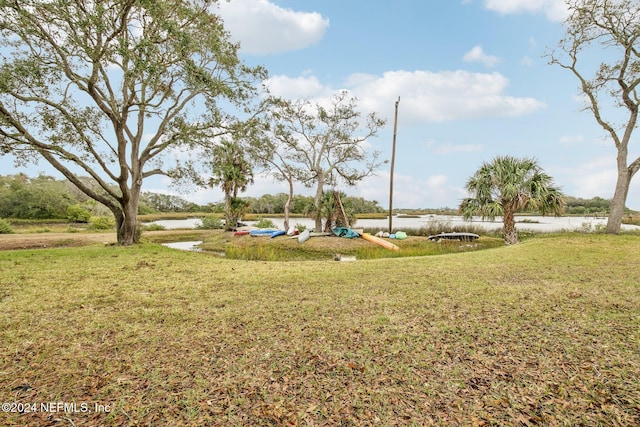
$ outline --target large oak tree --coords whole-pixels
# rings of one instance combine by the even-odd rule
[[[191,164],[188,153],[194,146],[217,140],[216,136],[226,133],[234,121],[223,109],[238,109],[255,94],[255,83],[266,77],[263,69],[246,67],[238,58],[238,45],[231,42],[222,22],[215,14],[216,0],[111,0],[101,1],[79,0],[0,0],[0,150],[12,153],[18,162],[31,163],[43,158],[87,195],[109,208],[116,218],[118,243],[126,245],[134,242],[139,197],[144,180],[154,175],[184,176],[185,167]],[[176,153],[186,153],[187,161],[175,162]]]
[[[639,104],[638,87],[640,83],[640,2],[636,0],[567,0],[570,14],[566,21],[566,34],[559,44],[559,48],[549,54],[550,62],[570,71],[579,81],[581,90],[587,101],[587,109],[591,111],[596,121],[610,137],[616,149],[617,179],[606,229],[607,233],[616,234],[620,232],[627,197],[631,180],[640,168],[640,158],[628,159],[633,132],[637,126]],[[602,62],[596,67],[591,67],[590,53],[598,52]]]

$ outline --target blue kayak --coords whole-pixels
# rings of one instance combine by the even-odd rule
[[[270,236],[275,232],[276,232],[280,230],[272,229],[257,229],[249,231],[250,236],[255,236],[253,237],[262,236]]]

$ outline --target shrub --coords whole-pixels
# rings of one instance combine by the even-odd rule
[[[86,223],[90,221],[91,217],[91,213],[86,209],[77,204],[73,205],[67,206],[66,213],[66,217],[69,221],[79,223]]]
[[[11,234],[14,232],[9,223],[9,222],[1,218],[0,219],[0,234]]]
[[[80,230],[76,227],[70,225],[66,227],[66,232],[69,233],[78,233]]]
[[[102,216],[95,216],[90,218],[89,223],[89,229],[94,230],[109,230],[115,228],[115,221],[112,217]]]
[[[160,224],[155,223],[151,223],[142,226],[143,231],[161,231],[166,229],[166,227]]]
[[[277,228],[275,224],[272,220],[263,218],[260,218],[258,222],[254,225],[258,228]]]
[[[409,234],[421,236],[428,236],[446,232],[468,232],[483,235],[491,234],[481,226],[469,223],[453,225],[451,221],[444,221],[437,219],[430,219],[427,224]]]
[[[593,224],[589,222],[583,222],[580,229],[576,230],[577,231],[585,233],[601,233],[605,232],[606,228],[606,224],[599,223]]]
[[[219,217],[215,216],[206,216],[201,218],[201,224],[196,227],[198,229],[223,229],[224,225],[222,221]]]
[[[302,232],[306,229],[306,225],[298,223],[294,226],[300,233]]]

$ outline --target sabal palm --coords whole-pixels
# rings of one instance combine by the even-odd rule
[[[242,213],[242,211],[246,204],[241,200],[238,199],[238,193],[245,191],[248,185],[253,183],[253,176],[252,165],[245,157],[244,151],[239,144],[228,140],[223,140],[219,145],[214,148],[213,153],[214,158],[211,163],[212,169],[212,175],[209,181],[211,187],[218,186],[223,190],[225,197],[225,217],[226,227],[228,230],[233,229]]]
[[[536,211],[544,215],[549,213],[560,214],[564,206],[563,195],[558,187],[554,186],[553,178],[544,172],[535,159],[526,158],[522,159],[509,156],[498,156],[489,163],[484,163],[467,182],[466,189],[473,196],[462,201],[460,208],[461,212],[465,219],[469,219],[474,216],[492,219],[500,215],[503,219],[505,244],[513,244],[518,242],[514,216],[516,212],[525,210],[530,211]]]

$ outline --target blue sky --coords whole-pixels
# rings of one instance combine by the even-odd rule
[[[370,144],[390,159],[393,134],[393,112],[395,100],[400,96],[394,188],[394,207],[455,207],[465,195],[464,184],[482,162],[504,154],[536,157],[544,169],[553,176],[565,193],[579,197],[612,197],[615,184],[615,148],[595,122],[590,112],[582,110],[577,81],[568,71],[549,65],[543,54],[556,45],[564,33],[562,23],[565,13],[563,0],[400,0],[396,1],[332,0],[232,0],[221,4],[221,13],[231,33],[243,45],[243,57],[249,64],[262,64],[270,71],[271,90],[286,97],[326,98],[333,91],[347,89],[360,99],[361,104],[387,118],[388,125]],[[340,188],[348,193],[379,201],[384,206],[388,205],[389,171],[386,167],[353,189]],[[640,209],[640,186],[634,181],[627,206]],[[259,180],[249,194],[258,194],[273,186],[271,181]]]
[[[563,34],[562,20],[565,14],[562,0],[313,0],[222,0],[219,11],[233,37],[242,44],[241,56],[249,65],[264,65],[269,71],[269,86],[275,94],[289,98],[326,99],[336,91],[345,89],[358,98],[363,111],[375,111],[389,121],[377,137],[369,141],[370,148],[382,151],[384,159],[391,159],[394,103],[400,96],[394,188],[394,208],[456,207],[465,196],[464,183],[482,163],[498,155],[535,157],[566,194],[579,197],[612,197],[616,178],[615,149],[589,111],[583,111],[577,80],[566,70],[548,64],[542,54],[556,46]],[[343,191],[388,205],[389,191],[389,169],[388,164],[354,188],[338,187]],[[267,177],[259,177],[245,194],[251,196],[286,191],[286,187]],[[191,193],[187,198],[202,204],[223,199],[220,191],[210,189]],[[640,184],[636,178],[632,183],[627,205],[633,209],[640,209]],[[157,179],[146,183],[144,190],[168,191],[167,183]],[[630,158],[638,157],[638,149],[631,143]],[[303,194],[306,190],[300,185],[296,191]]]

